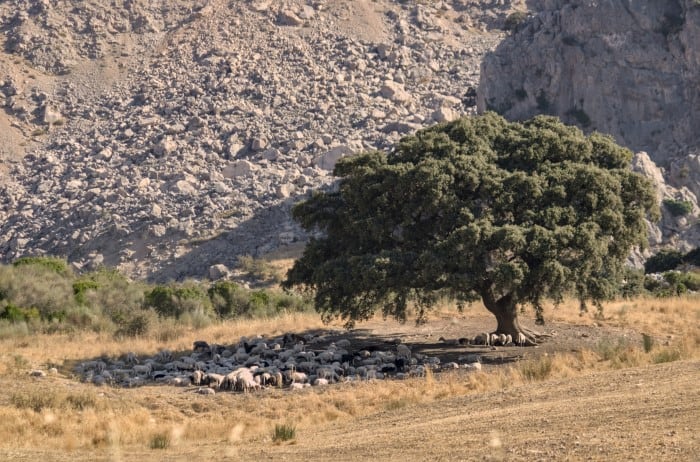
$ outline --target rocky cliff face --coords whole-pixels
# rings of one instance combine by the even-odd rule
[[[530,2],[532,11],[494,51],[486,56],[482,64],[478,98],[478,110],[494,110],[511,119],[524,119],[542,113],[555,115],[588,131],[596,130],[613,135],[619,143],[637,151],[645,151],[665,180],[659,184],[661,198],[693,202],[695,211],[700,184],[700,68],[700,3],[694,0],[542,0]],[[680,220],[665,210],[661,228],[653,229],[656,240],[683,246],[698,245],[696,221],[692,213]]]
[[[478,103],[480,109],[492,109],[513,119],[527,118],[540,113],[554,114],[587,130],[598,130],[612,134],[619,142],[637,151],[646,150],[655,162],[662,164],[677,154],[700,148],[700,48],[700,4],[693,0],[622,0],[618,1],[584,0],[565,1],[549,0],[538,4],[543,10],[527,19],[483,61]]]

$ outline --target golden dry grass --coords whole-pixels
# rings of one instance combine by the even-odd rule
[[[556,308],[548,307],[547,314],[550,320],[575,324],[606,324],[653,335],[657,342],[647,352],[638,344],[611,339],[594,350],[552,353],[476,374],[457,371],[401,381],[358,382],[311,389],[295,393],[284,390],[271,390],[249,395],[223,393],[212,396],[195,395],[191,389],[162,386],[149,386],[136,389],[99,388],[79,382],[70,376],[70,366],[76,361],[102,356],[113,357],[132,351],[140,355],[151,355],[164,348],[174,351],[189,351],[194,339],[231,344],[243,335],[272,335],[324,327],[316,314],[296,314],[270,319],[232,321],[197,330],[165,325],[147,337],[122,341],[104,334],[87,333],[23,336],[16,336],[0,340],[0,385],[4,391],[0,399],[0,450],[39,448],[57,448],[63,451],[115,451],[124,448],[183,453],[203,444],[224,442],[231,447],[253,441],[271,445],[275,425],[293,425],[299,432],[335,421],[350,421],[383,412],[398,411],[443,400],[580,376],[596,372],[700,357],[700,304],[691,296],[678,299],[639,299],[608,304],[603,320],[589,313],[579,318],[577,303],[568,303]],[[58,365],[61,374],[39,379],[27,377],[30,369]],[[460,316],[482,316],[478,309],[459,314],[445,305],[436,312],[435,317]],[[391,329],[400,329],[399,325],[389,322]]]

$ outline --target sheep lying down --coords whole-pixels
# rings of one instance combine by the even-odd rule
[[[132,352],[113,360],[102,359],[83,362],[75,368],[82,380],[100,386],[107,385],[129,387],[140,386],[150,383],[158,383],[176,386],[196,386],[199,393],[211,394],[209,390],[247,393],[271,387],[297,389],[313,386],[324,386],[342,382],[385,379],[389,378],[400,379],[424,375],[427,370],[447,370],[462,369],[470,371],[479,370],[481,366],[479,356],[468,355],[464,361],[441,364],[440,358],[414,352],[411,346],[398,342],[388,342],[379,346],[367,346],[353,350],[351,342],[345,338],[331,343],[319,336],[286,335],[274,338],[257,337],[251,338],[243,337],[237,344],[229,345],[212,344],[204,341],[195,341],[191,354],[177,355],[168,350],[162,350],[150,358],[140,357]],[[462,347],[473,345],[509,345],[518,344],[510,336],[482,333],[471,339],[440,340],[446,344]]]

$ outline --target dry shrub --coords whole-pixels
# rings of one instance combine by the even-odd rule
[[[542,381],[550,377],[552,370],[552,359],[548,356],[543,356],[539,358],[522,362],[519,367],[520,372],[525,379],[532,381]]]

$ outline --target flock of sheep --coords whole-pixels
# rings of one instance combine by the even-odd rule
[[[304,336],[287,334],[274,338],[241,338],[237,344],[226,346],[199,341],[195,342],[191,354],[176,357],[166,349],[149,358],[140,358],[131,352],[121,359],[87,361],[77,365],[76,371],[83,381],[101,385],[132,387],[155,383],[183,386],[195,386],[195,391],[202,394],[211,394],[221,391],[249,392],[269,387],[287,387],[293,389],[350,381],[391,378],[400,379],[424,375],[426,370],[463,369],[475,371],[481,369],[480,357],[476,354],[461,356],[458,361],[441,364],[440,358],[412,352],[407,345],[397,342],[351,351],[351,342],[346,339],[329,342],[325,336],[309,334]],[[481,334],[473,339],[440,340],[447,344],[503,345],[512,344],[511,338]]]

